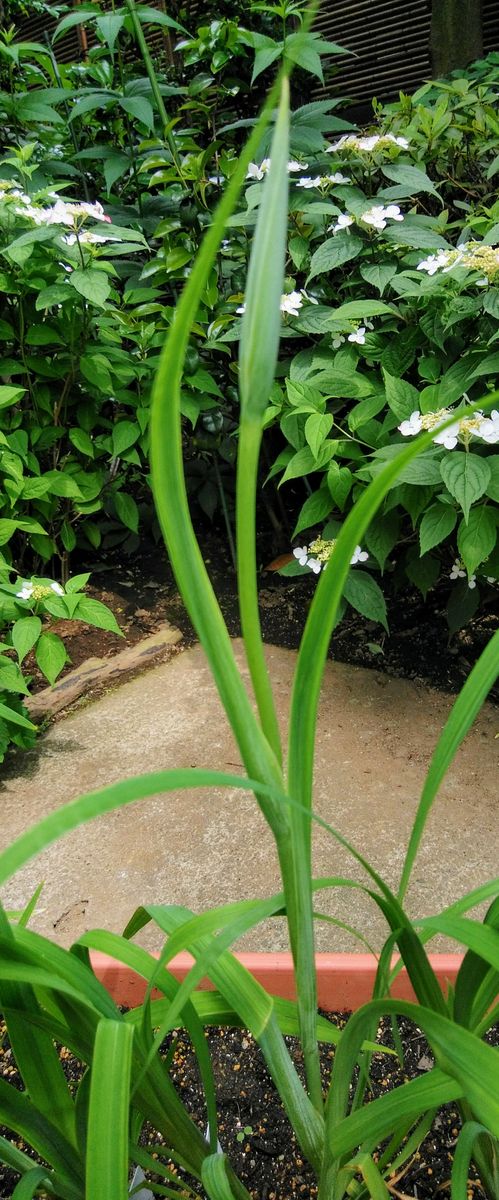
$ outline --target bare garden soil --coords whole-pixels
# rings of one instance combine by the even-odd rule
[[[332,637],[329,657],[453,692],[458,691],[499,622],[497,590],[468,624],[450,639],[444,613],[450,588],[444,583],[430,592],[425,602],[418,590],[406,588],[388,602],[389,632],[350,609]],[[153,633],[167,619],[184,633],[184,647],[197,640],[175,584],[163,545],[144,541],[136,552],[112,551],[104,560],[75,564],[73,570],[92,570],[88,593],[110,605],[123,631],[125,640],[77,621],[60,622],[53,627],[62,635],[71,661],[66,669],[73,669],[90,657],[107,657]],[[268,565],[275,560],[270,542],[260,549],[260,609],[264,641],[291,649],[297,648],[316,585],[316,576],[284,578]],[[207,567],[231,635],[240,636],[236,578],[224,532],[212,530],[202,532],[201,543]],[[46,685],[33,663],[34,691]]]
[[[237,1173],[255,1200],[314,1200],[317,1190],[311,1170],[303,1160],[257,1045],[247,1031],[213,1028],[207,1030],[217,1089],[220,1141]],[[456,1106],[448,1105],[439,1111],[427,1136],[408,1160],[386,1183],[394,1200],[429,1200],[450,1195],[450,1177],[453,1154],[460,1127],[460,1119]],[[421,1030],[405,1019],[399,1023],[405,1061],[382,1054],[372,1056],[370,1072],[370,1087],[365,1099],[372,1099],[431,1069],[434,1062]],[[182,1099],[193,1118],[204,1131],[206,1122],[196,1063],[188,1038],[181,1031],[173,1036],[174,1050],[171,1073]],[[9,1083],[21,1086],[6,1038],[0,1048],[0,1073]],[[82,1064],[62,1048],[61,1061],[72,1087],[81,1079]],[[0,1166],[0,1200],[9,1200],[18,1177],[7,1168]],[[159,1161],[163,1154],[161,1139],[153,1130],[148,1130],[142,1140]],[[468,1188],[468,1200],[486,1200],[485,1194],[472,1168]],[[322,1050],[323,1079],[327,1086],[335,1049],[325,1046]],[[388,1022],[380,1026],[379,1041],[385,1045],[394,1045]],[[299,1072],[301,1068],[300,1052],[295,1040],[286,1038]],[[331,1019],[341,1027],[347,1014],[332,1014]],[[496,1027],[488,1039],[499,1046],[499,1031]],[[171,1037],[163,1046],[165,1056],[171,1052]],[[15,1143],[26,1150],[20,1139]]]

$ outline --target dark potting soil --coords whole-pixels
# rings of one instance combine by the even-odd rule
[[[219,1139],[235,1170],[255,1200],[313,1200],[318,1193],[313,1174],[304,1160],[269,1076],[259,1048],[247,1031],[217,1028],[207,1030],[216,1083],[219,1119]],[[460,1130],[460,1117],[456,1106],[451,1104],[440,1109],[428,1134],[403,1165],[387,1179],[388,1190],[395,1200],[413,1199],[428,1200],[449,1195],[453,1153]],[[370,1085],[365,1100],[373,1099],[430,1070],[433,1065],[432,1055],[421,1031],[413,1024],[403,1019],[399,1026],[404,1052],[403,1062],[385,1054],[373,1055],[370,1070]],[[187,1109],[204,1133],[206,1121],[195,1057],[188,1038],[180,1030],[166,1041],[163,1048],[165,1057],[174,1050],[171,1070],[172,1078]],[[22,1086],[6,1038],[0,1048],[0,1076],[15,1086]],[[73,1090],[81,1077],[83,1065],[63,1049],[61,1053],[62,1065]],[[142,1140],[152,1154],[171,1168],[172,1164],[165,1158],[160,1135],[147,1128]],[[11,1198],[18,1176],[8,1168],[0,1166],[0,1200]],[[486,1195],[472,1166],[468,1185],[467,1200],[486,1200]],[[321,1050],[324,1085],[328,1083],[334,1052],[328,1045]],[[385,1046],[394,1046],[389,1022],[382,1022],[377,1039]],[[301,1075],[301,1053],[294,1038],[285,1038]],[[499,1026],[486,1037],[488,1041],[499,1048]],[[346,1014],[332,1014],[331,1019],[341,1027],[345,1024]],[[16,1146],[28,1150],[20,1138],[15,1138]],[[2,1136],[12,1137],[6,1129],[0,1128]],[[148,1181],[163,1182],[159,1175]],[[178,1169],[179,1186],[183,1177]]]

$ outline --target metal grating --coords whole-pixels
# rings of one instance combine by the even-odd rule
[[[431,78],[430,40],[431,0],[361,0],[324,0],[313,27],[325,37],[346,47],[352,54],[344,59],[334,57],[325,68],[325,86],[313,88],[313,98],[327,98],[334,94],[350,99],[349,112],[359,119],[369,119],[372,112],[371,101],[373,96],[384,102],[397,98],[400,91],[411,93],[425,80]],[[81,58],[94,42],[90,25],[70,32],[56,44],[55,50],[58,61],[67,62]],[[482,0],[484,53],[499,49],[499,8],[497,0]],[[43,15],[34,15],[19,22],[19,35],[24,39],[44,41],[46,33],[51,35],[57,22]],[[223,0],[202,0],[187,0],[187,25],[194,30],[200,21],[211,19],[213,12],[227,7]],[[148,27],[146,34],[149,45],[159,59],[165,59],[171,64],[173,58],[171,40],[162,28]],[[156,0],[157,6],[166,11],[165,0]],[[104,0],[103,7],[110,7],[112,0]]]
[[[430,49],[431,0],[401,0],[396,4],[391,0],[340,0],[326,0],[317,18],[314,26],[322,35],[352,51],[357,56],[342,60],[332,60],[331,64],[335,69],[329,79],[325,70],[326,87],[314,89],[315,98],[324,98],[332,94],[348,97],[351,102],[350,111],[359,117],[367,118],[372,114],[371,101],[373,96],[384,102],[396,99],[400,91],[410,94],[432,75]],[[482,0],[484,55],[499,48],[499,10],[497,0]]]
[[[92,23],[86,25],[78,26],[63,36],[55,45],[54,52],[57,61],[61,63],[69,63],[80,60],[97,41],[92,32]],[[59,18],[53,19],[44,14],[38,14],[26,18],[18,22],[19,39],[39,42],[45,45],[47,37],[51,40]],[[170,39],[166,28],[150,25],[146,30],[146,40],[151,50],[161,60],[165,55],[170,63],[173,57]],[[113,7],[112,0],[101,0],[102,9],[109,9]],[[166,12],[164,0],[156,0],[155,7]],[[135,57],[136,49],[130,49],[126,58]],[[50,6],[60,3],[60,0],[47,0]],[[73,7],[77,8],[79,0],[73,0]]]

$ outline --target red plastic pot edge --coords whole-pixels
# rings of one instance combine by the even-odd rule
[[[319,1006],[326,1011],[353,1011],[369,1000],[372,995],[377,965],[375,957],[369,954],[323,953],[316,956]],[[296,997],[293,967],[290,954],[286,952],[241,953],[236,956],[269,993],[289,1000]],[[128,967],[99,952],[93,952],[90,956],[95,973],[115,1002],[125,1007],[135,1007],[144,999],[146,982]],[[441,953],[428,956],[444,993],[449,984],[454,984],[462,959],[462,955]],[[404,968],[397,977],[392,988],[392,996],[413,1001],[414,993]],[[193,962],[190,954],[182,953],[172,960],[168,968],[180,982],[185,978]],[[213,987],[206,978],[200,986],[208,989]]]

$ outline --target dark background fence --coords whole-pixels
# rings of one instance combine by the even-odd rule
[[[370,120],[372,96],[384,102],[397,98],[400,91],[410,93],[433,74],[431,40],[432,0],[324,0],[315,24],[322,35],[354,52],[339,64],[337,58],[329,75],[327,69],[325,86],[314,89],[314,97],[319,98],[340,95],[348,98],[350,115],[360,120]],[[499,50],[499,0],[476,0],[483,54]],[[56,43],[55,53],[58,60],[65,63],[83,56],[92,44],[91,27],[84,27],[70,32]],[[233,16],[233,9],[222,0],[217,4],[190,0],[182,10],[182,18],[191,32],[211,18],[214,12]],[[34,15],[19,22],[19,34],[24,39],[41,41],[53,32],[56,22],[45,15]],[[165,30],[150,27],[147,40],[158,57],[172,59],[172,44]],[[474,0],[454,0],[459,18],[459,5],[468,10]],[[166,10],[164,0],[156,0],[157,6]],[[466,61],[466,46],[463,46],[463,66]],[[434,4],[442,4],[444,0],[433,0]]]

